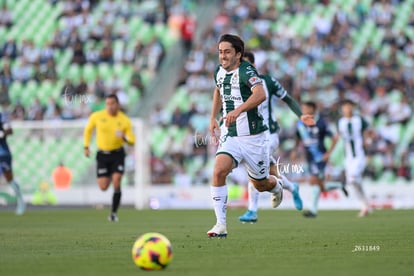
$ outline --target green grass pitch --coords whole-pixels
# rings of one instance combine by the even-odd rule
[[[369,217],[362,219],[356,217],[357,211],[321,211],[317,219],[305,219],[297,211],[268,210],[259,212],[259,220],[257,224],[240,224],[236,218],[245,210],[228,210],[228,239],[208,239],[205,232],[215,223],[213,210],[178,210],[139,211],[129,208],[122,208],[119,212],[120,222],[112,223],[107,221],[108,210],[82,209],[56,210],[30,210],[22,217],[15,216],[10,210],[0,212],[0,275],[59,275],[123,275],[254,275],[302,275],[414,275],[414,210],[379,210]],[[174,258],[172,262],[164,271],[156,272],[143,271],[135,266],[131,258],[131,247],[139,234],[154,231],[165,234],[172,241]]]

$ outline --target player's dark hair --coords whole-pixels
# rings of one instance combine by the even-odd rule
[[[253,53],[254,52],[246,51],[245,50],[243,57],[248,60],[251,64],[254,64],[255,62],[255,57]]]
[[[227,34],[225,34],[221,36],[219,40],[219,43],[223,42],[227,42],[230,43],[235,50],[236,54],[241,52],[240,61],[243,61],[244,51],[244,43],[242,39],[239,36],[235,35]]]
[[[305,105],[313,109],[314,110],[318,109],[317,108],[317,106],[315,102],[311,101],[307,101],[302,104]]]
[[[341,101],[341,106],[344,105],[348,104],[354,106],[355,104],[355,102],[349,99],[345,99]]]
[[[113,99],[118,103],[119,103],[119,99],[116,94],[110,94],[106,96],[105,99]]]

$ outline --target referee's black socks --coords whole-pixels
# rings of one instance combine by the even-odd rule
[[[112,213],[116,213],[120,204],[121,196],[121,190],[119,189],[115,190],[114,190],[112,202]]]

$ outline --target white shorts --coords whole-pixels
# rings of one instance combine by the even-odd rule
[[[347,184],[349,184],[353,182],[360,183],[362,180],[362,178],[365,167],[366,162],[365,157],[358,157],[356,158],[346,158],[345,161],[345,173]]]
[[[264,132],[259,134],[247,136],[237,136],[233,137],[229,136],[220,137],[220,143],[216,155],[222,154],[226,154],[232,157],[235,162],[236,168],[241,162],[245,165],[250,178],[258,180],[262,180],[268,177],[269,173],[269,150],[267,136]]]
[[[269,152],[270,164],[276,164],[276,161],[274,155],[277,150],[279,146],[279,137],[277,132],[272,134],[269,134],[271,133],[267,131],[268,139]]]
[[[248,182],[249,180],[248,175],[244,166],[238,166],[234,168],[228,176],[229,179],[235,183],[240,185],[245,186]]]

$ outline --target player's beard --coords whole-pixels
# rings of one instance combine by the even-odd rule
[[[234,57],[233,58],[227,59],[222,59],[221,62],[221,66],[227,71],[231,71],[237,68],[238,64],[238,60]]]

